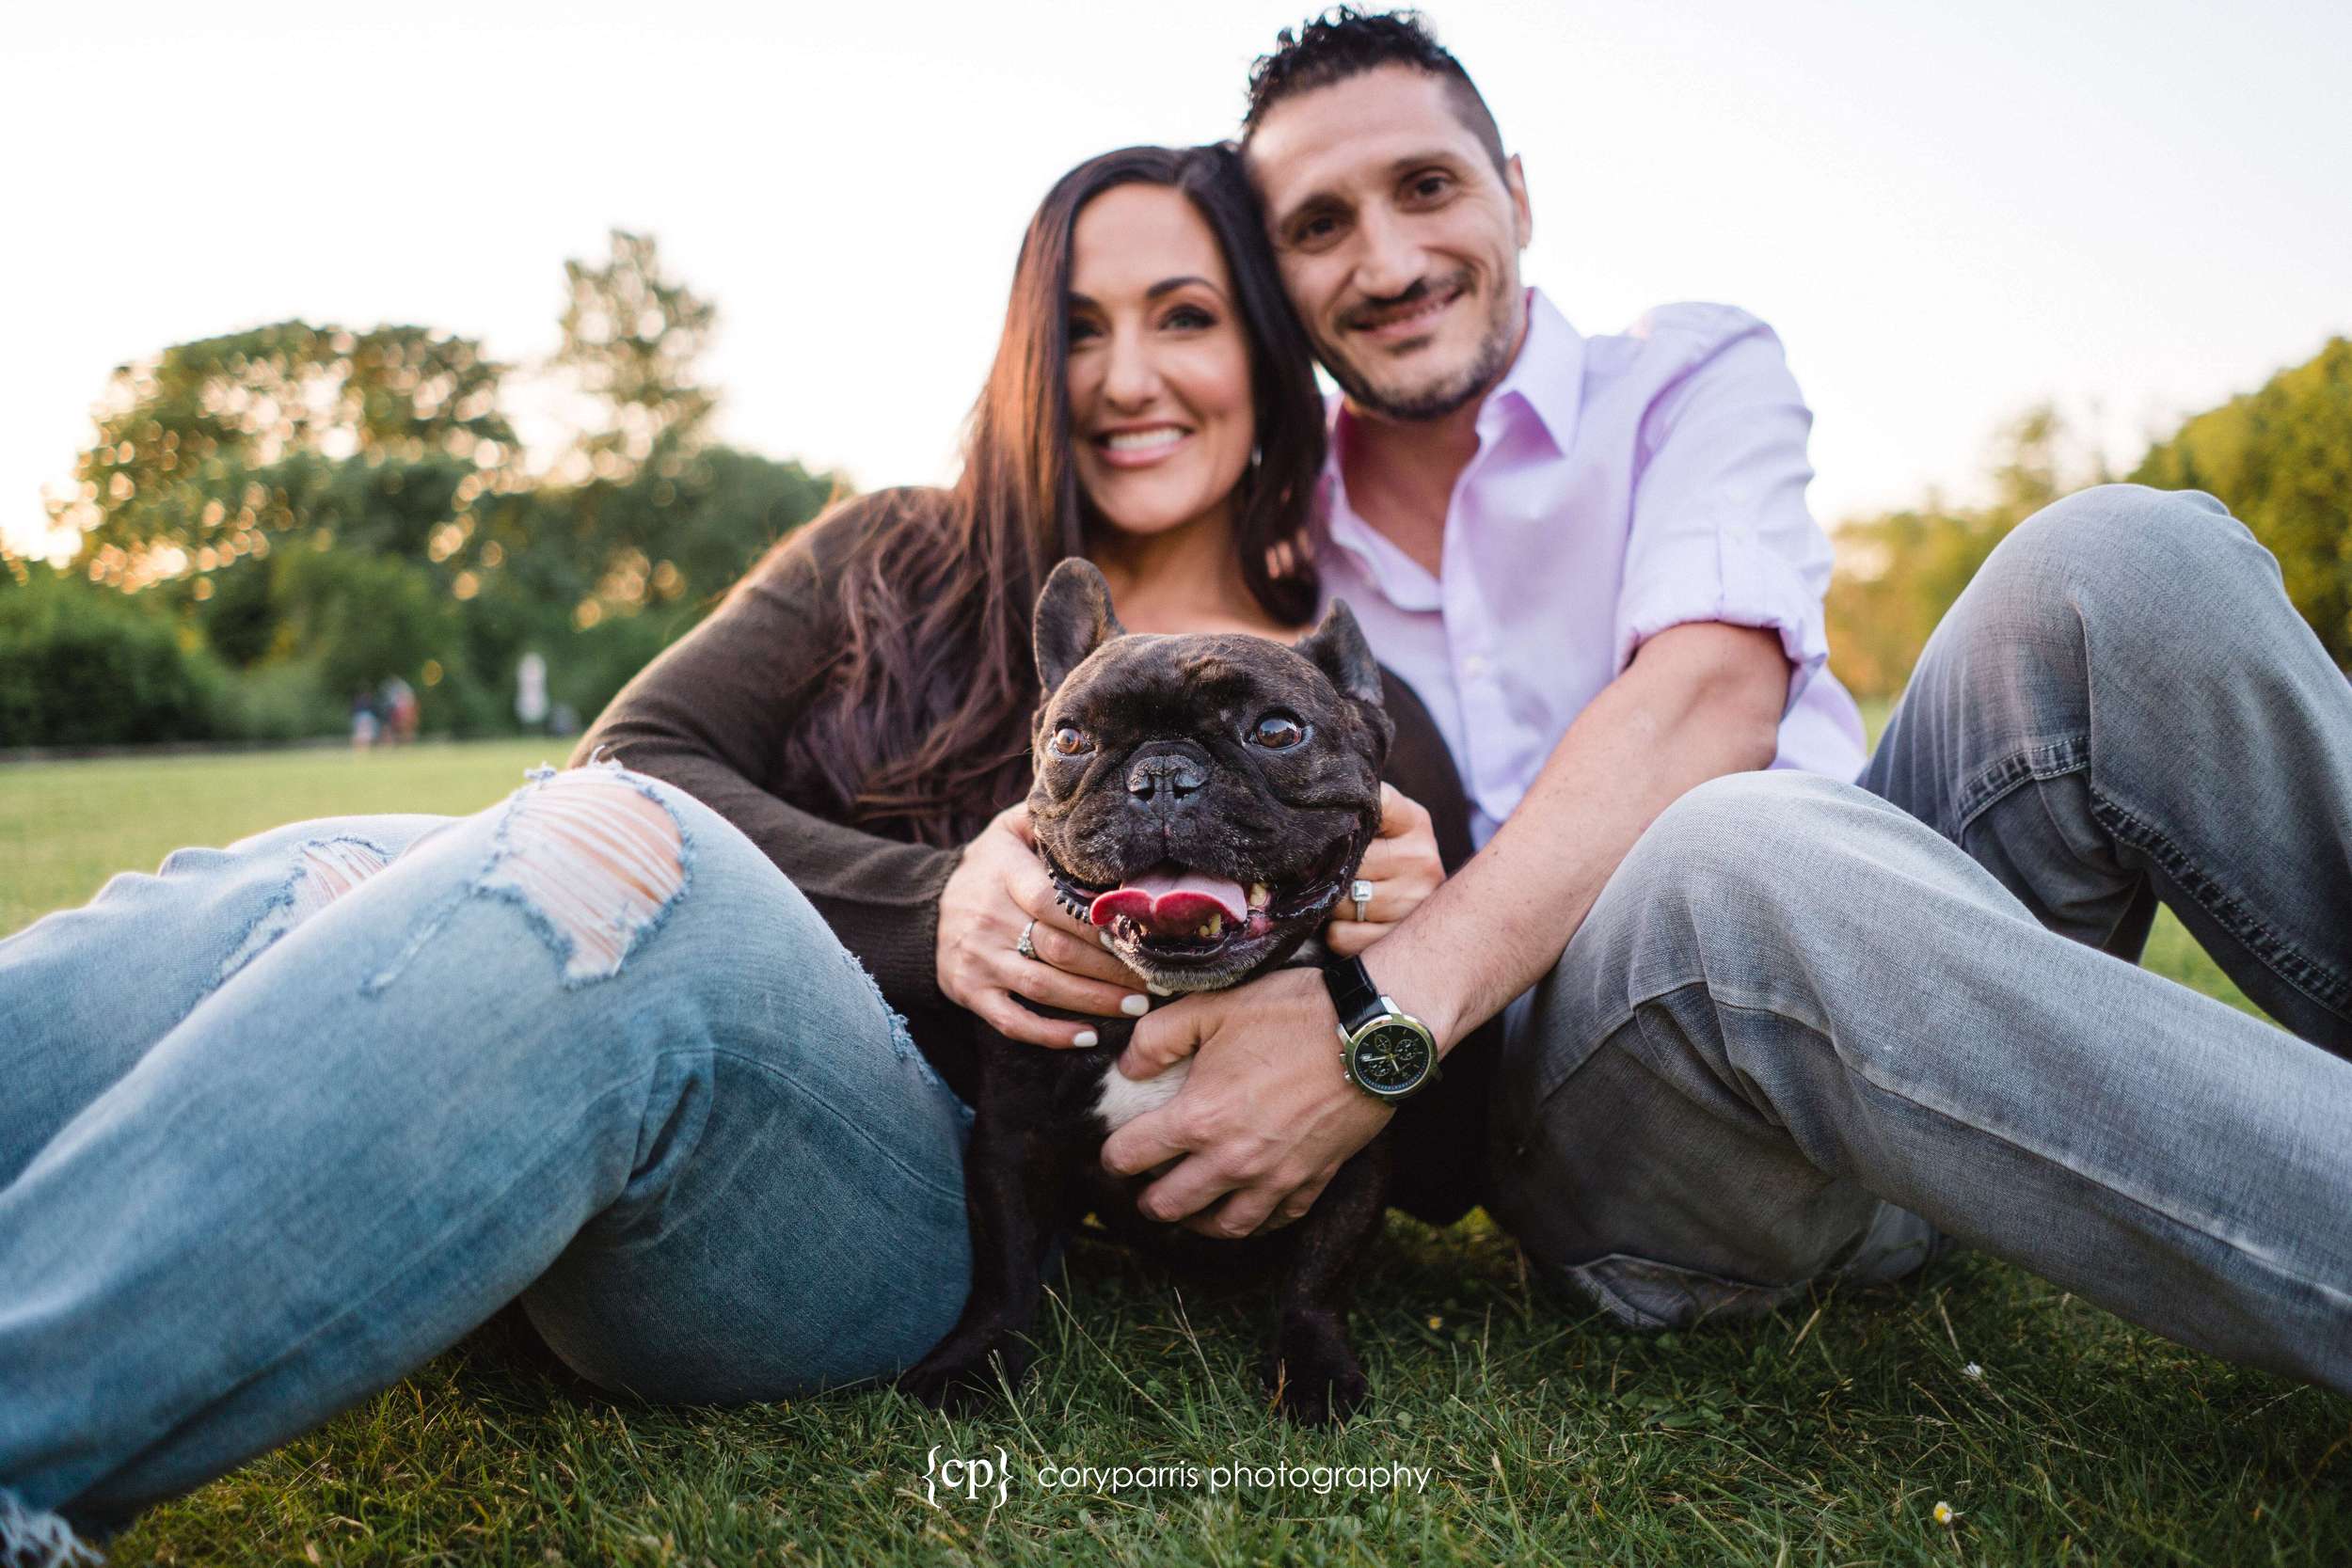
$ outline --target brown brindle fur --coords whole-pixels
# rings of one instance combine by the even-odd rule
[[[1037,657],[1045,695],[1032,730],[1036,773],[1029,816],[1041,852],[1071,903],[1170,859],[1217,876],[1277,887],[1275,929],[1231,958],[1174,967],[1130,940],[1118,942],[1119,955],[1146,977],[1176,990],[1219,988],[1321,952],[1311,939],[1335,906],[1379,822],[1379,778],[1391,737],[1376,666],[1343,605],[1295,647],[1244,635],[1129,636],[1117,625],[1101,575],[1082,561],[1057,566],[1036,608]],[[973,1252],[972,1290],[959,1323],[898,1386],[932,1405],[966,1411],[998,1386],[1018,1386],[1033,1355],[1025,1335],[1040,1304],[1042,1265],[1054,1243],[1093,1212],[1113,1233],[1175,1263],[1218,1273],[1279,1271],[1277,1327],[1261,1370],[1287,1417],[1309,1423],[1345,1418],[1369,1392],[1343,1327],[1350,1279],[1385,1211],[1392,1153],[1386,1130],[1345,1164],[1301,1220],[1261,1235],[1227,1241],[1142,1217],[1133,1200],[1152,1177],[1117,1178],[1099,1162],[1107,1131],[1094,1108],[1134,1022],[1123,1019],[1094,1022],[1102,1041],[1095,1050],[1044,1050],[980,1028],[980,1088],[964,1165]],[[1251,744],[1249,729],[1267,709],[1281,709],[1305,723],[1307,738],[1285,751]],[[1090,742],[1083,755],[1063,756],[1046,742],[1065,724]],[[1340,1067],[1338,1037],[1297,1043]]]

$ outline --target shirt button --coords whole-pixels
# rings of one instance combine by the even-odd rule
[[[1463,660],[1463,671],[1466,676],[1474,679],[1483,677],[1486,670],[1486,662],[1483,657],[1472,654]]]

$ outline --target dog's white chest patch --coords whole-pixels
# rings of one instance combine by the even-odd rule
[[[1187,1078],[1191,1060],[1186,1058],[1151,1079],[1139,1081],[1129,1079],[1113,1065],[1105,1071],[1095,1109],[1108,1131],[1114,1131],[1136,1117],[1162,1107],[1174,1098]]]

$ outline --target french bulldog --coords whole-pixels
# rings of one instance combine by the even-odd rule
[[[1035,608],[1034,644],[1043,694],[1033,722],[1032,834],[1062,904],[1107,936],[1111,949],[1160,993],[1227,988],[1288,961],[1319,961],[1317,932],[1340,901],[1380,822],[1380,777],[1391,738],[1378,668],[1349,610],[1340,603],[1295,645],[1243,634],[1132,635],[1118,624],[1104,579],[1090,563],[1072,558],[1055,568]],[[1133,1200],[1157,1173],[1123,1180],[1102,1167],[1099,1151],[1112,1130],[1175,1097],[1190,1064],[1137,1083],[1114,1069],[1133,1021],[1097,1021],[1099,1047],[1053,1051],[979,1029],[979,1091],[964,1163],[974,1275],[959,1323],[897,1386],[933,1406],[967,1412],[999,1386],[1018,1386],[1033,1355],[1025,1336],[1041,1300],[1042,1269],[1052,1245],[1093,1212],[1110,1231],[1174,1262],[1221,1274],[1279,1268],[1279,1323],[1260,1370],[1286,1417],[1310,1425],[1347,1417],[1369,1393],[1343,1324],[1351,1274],[1384,1215],[1391,1162],[1388,1129],[1344,1164],[1304,1216],[1288,1226],[1229,1241],[1142,1217]],[[1334,1075],[1342,1071],[1337,1036],[1296,1045],[1327,1053]]]

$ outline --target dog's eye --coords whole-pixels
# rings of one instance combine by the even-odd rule
[[[1049,743],[1055,752],[1063,756],[1075,756],[1084,754],[1092,749],[1086,736],[1074,726],[1063,725],[1055,732]]]
[[[1260,717],[1249,737],[1258,745],[1272,750],[1288,749],[1300,743],[1306,736],[1305,727],[1292,716],[1278,710]]]

